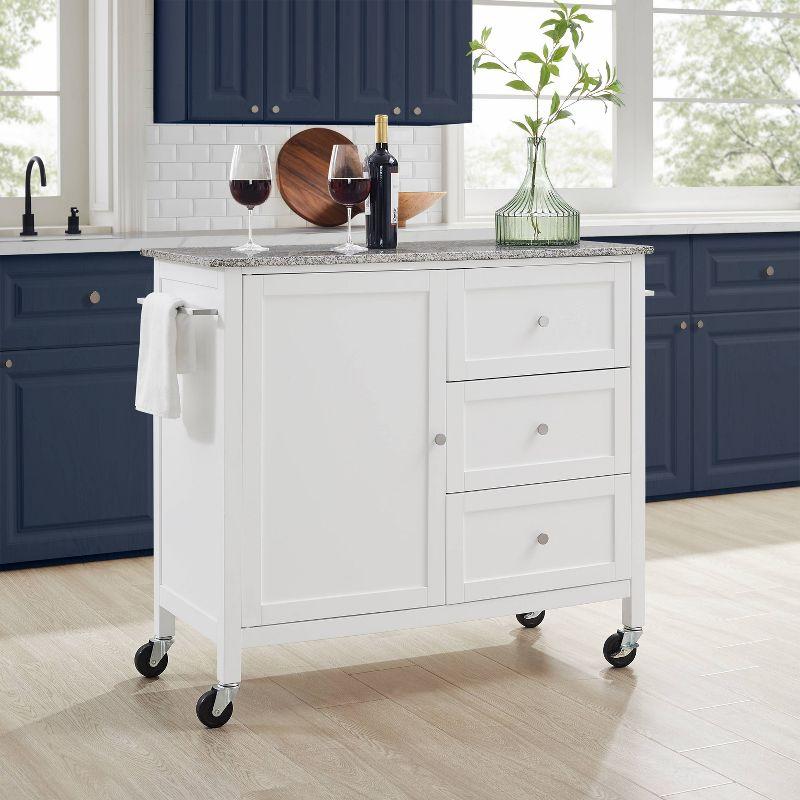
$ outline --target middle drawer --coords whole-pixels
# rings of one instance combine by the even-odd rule
[[[623,368],[597,371],[450,383],[447,388],[448,422],[447,489],[450,493],[624,473],[630,471],[630,371]]]

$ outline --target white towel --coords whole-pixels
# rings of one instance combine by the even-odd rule
[[[144,300],[142,308],[135,406],[137,410],[166,418],[177,418],[182,413],[177,375],[192,372],[196,367],[196,347],[192,316],[177,313],[177,308],[184,304],[183,300],[161,293],[151,293]]]

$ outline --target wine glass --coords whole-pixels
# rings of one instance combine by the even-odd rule
[[[333,200],[347,207],[347,242],[330,249],[348,256],[365,251],[367,248],[353,243],[351,231],[352,207],[366,200],[370,190],[370,181],[365,164],[365,154],[360,153],[358,147],[353,144],[338,144],[333,146],[330,162],[328,177],[329,193]]]
[[[272,169],[266,145],[235,145],[229,176],[229,189],[234,200],[248,208],[248,242],[231,248],[234,252],[253,253],[270,249],[254,242],[252,234],[252,218],[253,208],[264,203],[270,195],[272,184]]]

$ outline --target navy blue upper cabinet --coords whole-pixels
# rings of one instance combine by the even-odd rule
[[[264,8],[266,19],[266,90],[264,118],[270,121],[314,122],[321,119],[330,119],[335,116],[336,58],[335,40],[336,4],[328,0],[271,0]]]
[[[471,36],[472,0],[155,0],[154,85],[154,122],[305,123],[329,123],[372,124],[375,113],[387,113],[394,123],[440,124],[471,121],[471,64],[464,51]]]
[[[339,64],[338,99],[338,115],[340,120],[353,122],[372,121],[376,113],[389,114],[391,124],[404,121],[407,117],[406,98],[406,0],[387,0],[377,3],[372,0],[340,0],[338,18],[338,60]]]
[[[471,122],[471,59],[466,57],[466,43],[472,38],[471,25],[472,0],[408,0],[408,63],[408,120],[417,124]]]

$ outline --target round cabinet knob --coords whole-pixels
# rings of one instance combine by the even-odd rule
[[[680,322],[680,326],[679,326],[681,330],[687,330],[688,326],[688,323],[684,320]]]
[[[764,271],[764,275],[767,277],[773,277],[775,274],[775,270],[774,266],[770,266],[772,265],[766,267]]]
[[[412,110],[414,115],[416,116],[420,116],[422,114],[422,110],[420,106],[415,106]]]
[[[542,423],[537,426],[537,433],[541,435],[545,435],[549,433],[549,427],[546,423]]]
[[[276,114],[280,112],[280,108],[278,105],[274,105],[271,109],[272,112]]]
[[[540,327],[544,328],[549,326],[550,321],[548,316],[543,315],[538,318],[537,323]]]
[[[254,114],[258,113],[259,111],[260,110],[258,105],[252,105],[250,111]]]
[[[101,299],[101,295],[98,291],[94,290],[89,294],[88,299],[91,304],[95,305],[99,303]]]
[[[393,109],[393,113],[394,115],[398,115],[401,114],[401,109],[399,106],[395,106]]]
[[[13,361],[11,359],[7,359],[3,361],[3,367],[7,369],[9,369],[14,366],[13,365]]]
[[[546,533],[540,533],[537,537],[537,542],[542,545],[546,545],[549,541],[549,535]]]
[[[704,321],[702,320],[698,320],[696,324],[697,329],[703,329],[704,327]]]
[[[442,446],[446,443],[447,439],[446,435],[442,433],[437,433],[434,438],[434,441],[436,445]]]

